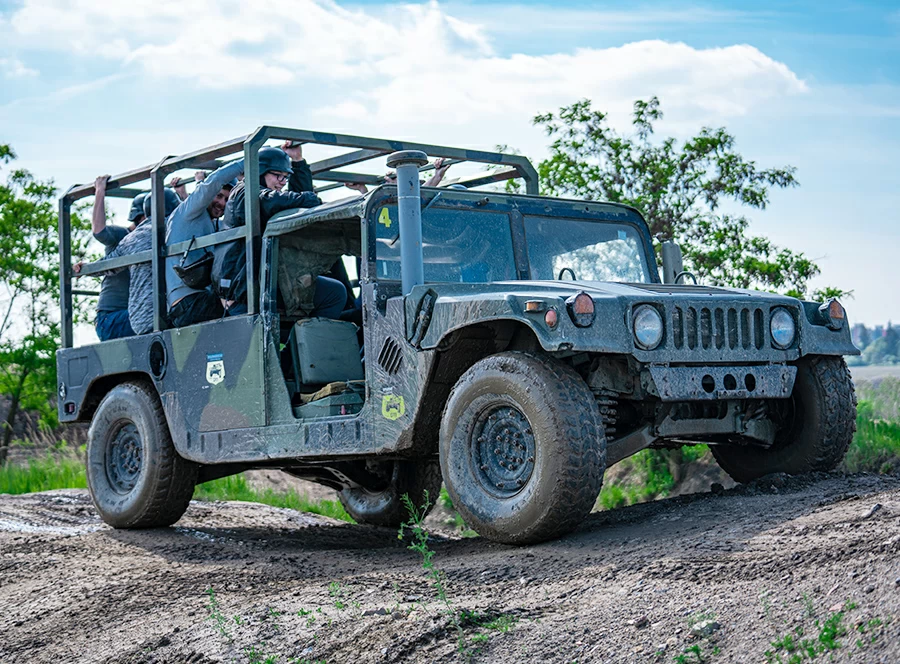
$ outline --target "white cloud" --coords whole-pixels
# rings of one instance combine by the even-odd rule
[[[39,72],[26,66],[18,59],[14,57],[5,57],[0,59],[0,73],[6,78],[24,78],[37,76]]]
[[[8,16],[13,40],[26,41],[34,48],[73,50],[88,56],[134,66],[154,77],[186,79],[197,87],[222,88],[339,83],[346,92],[319,116],[340,121],[372,121],[387,130],[426,118],[459,127],[513,115],[526,122],[529,114],[589,96],[615,117],[626,117],[634,98],[657,94],[663,99],[669,122],[714,120],[742,114],[772,98],[805,91],[805,84],[785,66],[748,45],[700,50],[681,43],[642,41],[616,48],[590,49],[546,55],[495,55],[486,27],[451,16],[437,3],[392,6],[380,14],[342,7],[332,0],[150,0],[99,3],[88,0],[25,0],[23,7]]]

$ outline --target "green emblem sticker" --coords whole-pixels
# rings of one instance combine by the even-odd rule
[[[405,412],[405,402],[403,397],[390,394],[385,394],[382,399],[382,415],[389,420],[398,420]]]

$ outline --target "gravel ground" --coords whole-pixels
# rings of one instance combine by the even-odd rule
[[[0,498],[0,662],[363,662],[745,662],[788,661],[786,634],[807,645],[821,662],[900,662],[900,477],[822,475],[808,478],[769,477],[747,486],[679,497],[592,515],[574,535],[544,545],[515,548],[437,533],[429,541],[435,567],[443,572],[449,605],[472,612],[456,625],[435,593],[418,555],[394,531],[355,525],[257,504],[194,502],[176,528],[119,532],[100,523],[86,492],[70,490]],[[216,592],[212,609],[208,588]]]

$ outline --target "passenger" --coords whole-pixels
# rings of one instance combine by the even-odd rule
[[[261,230],[265,230],[268,220],[276,213],[295,208],[310,208],[321,204],[319,197],[314,193],[310,168],[303,157],[301,145],[291,146],[290,142],[285,142],[281,148],[265,147],[259,150],[260,189],[259,193]],[[247,298],[245,241],[238,241],[216,246],[212,280],[224,307],[230,316],[245,314],[248,309]],[[313,316],[337,319],[343,310],[347,300],[347,290],[339,281],[318,275],[316,281]],[[224,229],[245,226],[245,182],[240,182],[230,195],[222,225]],[[290,191],[281,191],[287,182]]]
[[[128,306],[129,288],[129,273],[124,272],[103,277],[100,288],[95,323],[95,328],[98,338],[103,341],[135,335],[129,321]],[[95,179],[95,197],[92,218],[92,229],[93,237],[105,246],[107,257],[143,217],[142,202],[145,194],[139,194],[134,198],[127,220],[133,223],[128,227],[107,224],[105,205],[106,190],[110,176],[104,175]],[[81,269],[78,263],[76,274]]]
[[[420,181],[420,185],[426,187],[438,187],[450,166],[450,164],[445,165],[445,158],[437,158],[434,162],[434,172],[430,178],[426,181]],[[344,183],[346,187],[365,195],[368,191],[367,185],[360,183],[349,183]],[[384,177],[384,184],[396,184],[396,172],[392,171],[388,171]]]
[[[235,179],[244,172],[244,159],[239,159],[206,176],[166,221],[166,244],[170,245],[211,234],[218,230],[217,221],[223,214],[228,197],[235,184]],[[193,288],[185,284],[174,269],[182,263],[182,257],[173,256],[166,259],[167,306],[171,325],[178,327],[220,318],[224,312],[221,302],[208,286],[204,288]],[[197,249],[190,252],[184,262],[189,266],[209,253],[206,249]]]
[[[124,274],[129,275],[130,287],[127,297],[127,314],[133,332],[129,335],[150,333],[154,328],[153,314],[153,288],[151,263],[146,262],[107,272],[107,279]],[[106,254],[106,258],[114,258],[152,250],[152,225],[150,219],[152,200],[150,195],[145,195],[143,202],[142,220],[134,230],[121,240],[116,248]],[[174,190],[166,187],[164,193],[165,216],[169,215],[178,207],[181,202]],[[75,269],[80,272],[80,263]]]

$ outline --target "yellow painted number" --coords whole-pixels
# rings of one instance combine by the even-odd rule
[[[387,207],[383,207],[379,215],[378,222],[388,228],[390,228],[392,221]]]

